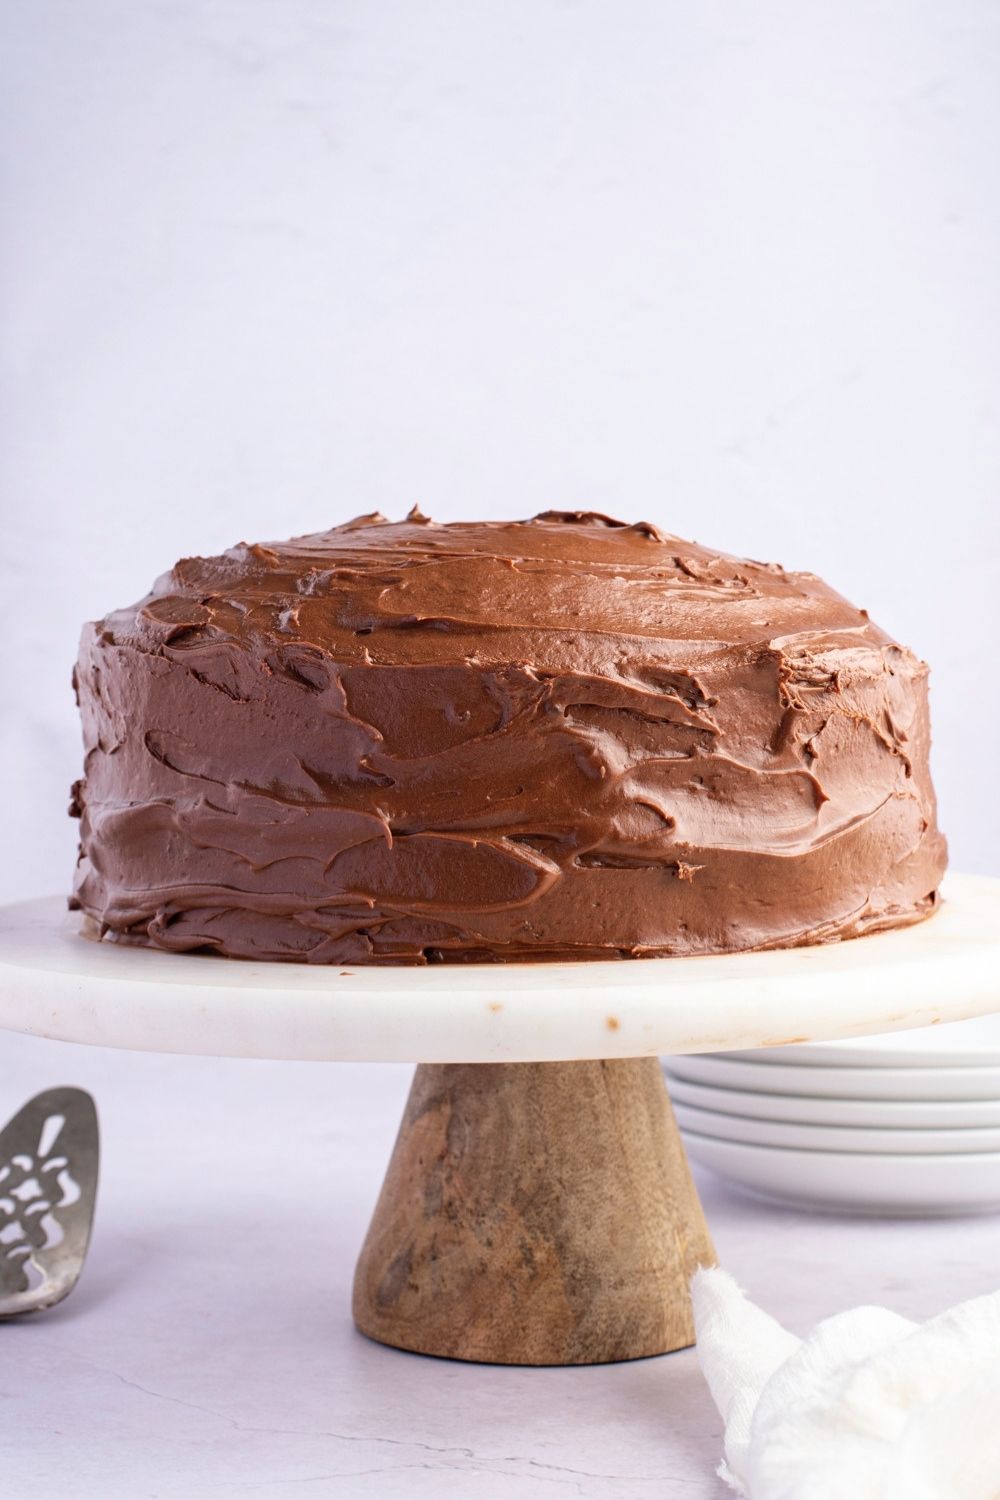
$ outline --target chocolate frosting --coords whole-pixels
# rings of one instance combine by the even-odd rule
[[[436,524],[415,510],[400,524],[372,514],[319,534],[179,562],[141,602],[84,629],[76,677],[87,758],[70,809],[82,817],[75,901],[108,938],[231,956],[334,963],[621,957],[709,953],[828,942],[914,921],[931,911],[946,858],[928,768],[927,668],[815,576],[725,556],[640,523],[629,525],[591,512],[548,512],[523,522]]]

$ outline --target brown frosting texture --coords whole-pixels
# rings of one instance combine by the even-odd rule
[[[82,838],[74,900],[108,938],[241,957],[333,963],[628,957],[725,952],[832,941],[918,920],[931,910],[947,857],[928,776],[927,668],[816,577],[718,554],[640,523],[629,525],[593,513],[549,512],[523,522],[435,524],[415,510],[400,524],[372,514],[319,534],[179,562],[139,604],[84,628],[76,677],[84,730],[85,777],[73,790]]]

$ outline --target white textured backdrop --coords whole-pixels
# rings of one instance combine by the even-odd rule
[[[66,886],[76,833],[63,811],[80,756],[69,679],[79,621],[136,598],[179,555],[322,527],[376,506],[397,517],[416,500],[438,518],[527,514],[549,505],[603,507],[725,548],[820,572],[933,664],[936,776],[955,865],[1000,874],[998,627],[1000,582],[1000,10],[993,0],[716,0],[504,0],[504,4],[342,0],[36,0],[2,10],[4,544],[0,558],[4,835],[0,898]]]

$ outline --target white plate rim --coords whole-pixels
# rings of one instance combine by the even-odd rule
[[[836,1124],[818,1124],[800,1121],[778,1121],[718,1112],[677,1102],[674,1106],[678,1124],[684,1134],[691,1133],[740,1144],[752,1144],[810,1151],[872,1155],[935,1155],[1000,1153],[1000,1127],[947,1127],[938,1129],[917,1127],[871,1127]],[[790,1137],[785,1140],[744,1139],[732,1132],[738,1129]],[[989,1144],[973,1145],[968,1136],[989,1137]],[[814,1139],[794,1139],[796,1131],[815,1135]],[[864,1144],[865,1138],[875,1143]],[[932,1139],[942,1144],[931,1144]]]
[[[933,1115],[939,1125],[942,1116],[953,1119],[960,1116],[980,1125],[992,1122],[1000,1125],[1000,1099],[916,1100],[853,1098],[839,1100],[820,1095],[781,1094],[732,1089],[709,1083],[697,1082],[673,1076],[664,1068],[669,1093],[679,1102],[692,1093],[703,1103],[709,1095],[717,1104],[717,1112],[742,1114],[747,1117],[768,1120],[786,1120],[820,1124],[831,1123],[828,1111],[834,1109],[841,1112],[841,1117],[873,1112],[877,1118],[874,1126],[890,1117],[899,1121],[897,1128],[906,1128],[917,1119]],[[862,1124],[856,1117],[851,1123]]]
[[[1000,1099],[1000,1068],[825,1068],[813,1066],[796,1067],[757,1062],[750,1058],[737,1060],[710,1054],[671,1056],[666,1060],[667,1075],[697,1082],[708,1082],[752,1092],[770,1092],[830,1098],[908,1099],[915,1101],[934,1099]]]
[[[749,1195],[799,1210],[880,1217],[956,1217],[1000,1213],[1000,1153],[946,1154],[904,1156],[806,1151],[720,1140],[687,1132],[683,1137],[692,1162]]]
[[[688,1130],[683,1132],[685,1138],[746,1153],[769,1153],[776,1159],[784,1155],[801,1160],[807,1158],[833,1159],[846,1165],[862,1156],[869,1162],[888,1168],[894,1164],[903,1163],[908,1171],[922,1166],[928,1169],[941,1167],[946,1164],[981,1167],[985,1170],[992,1166],[1000,1168],[1000,1152],[938,1153],[879,1153],[839,1152],[791,1147],[777,1147],[707,1136]],[[998,1181],[997,1196],[1000,1201],[1000,1181]]]

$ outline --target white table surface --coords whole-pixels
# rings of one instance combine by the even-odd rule
[[[202,1059],[95,1049],[10,1034],[0,1037],[0,1112],[5,1118],[43,1086],[75,1082],[96,1094],[103,1127],[102,1181],[90,1261],[76,1292],[56,1310],[0,1327],[0,1454],[6,1494],[40,1500],[214,1500],[229,1496],[268,1500],[358,1497],[482,1500],[577,1495],[593,1500],[723,1500],[729,1492],[714,1476],[721,1428],[691,1351],[617,1366],[537,1370],[475,1366],[413,1356],[372,1344],[354,1330],[348,1312],[353,1266],[396,1129],[411,1070],[402,1064],[334,1064]],[[702,1174],[699,1184],[722,1262],[758,1300],[799,1331],[842,1307],[879,1300],[916,1319],[996,1286],[1000,1277],[1000,1219],[924,1221],[843,1220],[769,1208]]]

